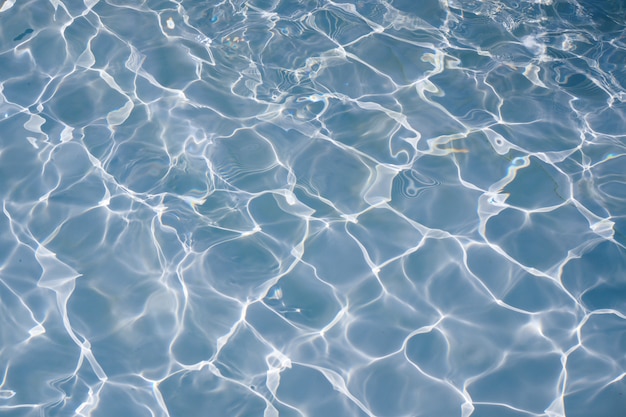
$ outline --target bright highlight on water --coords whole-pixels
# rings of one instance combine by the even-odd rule
[[[619,1],[563,0],[258,0],[242,1],[4,0],[0,7],[0,415],[8,417],[54,416],[441,417],[619,417],[626,410],[626,3]]]

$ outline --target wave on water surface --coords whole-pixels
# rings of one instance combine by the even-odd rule
[[[626,71],[626,5],[621,1],[553,0],[380,0],[120,1],[4,1],[0,6],[0,412],[4,416],[302,416],[615,417],[626,411]]]

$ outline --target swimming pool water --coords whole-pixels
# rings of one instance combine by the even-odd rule
[[[4,0],[0,6],[0,415],[4,416],[136,416],[619,417],[626,413],[626,3],[619,1],[563,0],[260,0],[240,1]]]

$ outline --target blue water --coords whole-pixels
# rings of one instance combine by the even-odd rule
[[[3,0],[0,11],[0,416],[154,416],[601,417],[626,416],[626,3],[616,0],[363,0],[241,1]]]

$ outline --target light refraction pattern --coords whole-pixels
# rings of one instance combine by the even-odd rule
[[[569,0],[365,0],[135,1],[5,0],[0,6],[0,409],[2,416],[278,416],[615,417],[626,409],[626,43],[624,2]]]

